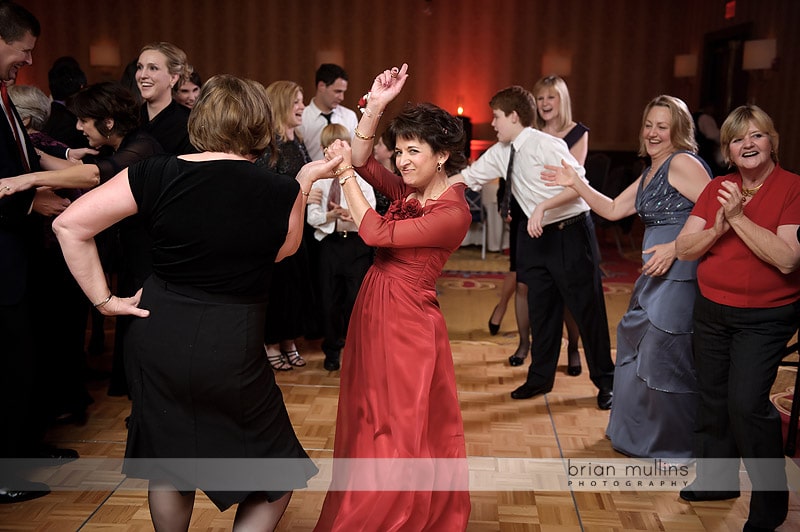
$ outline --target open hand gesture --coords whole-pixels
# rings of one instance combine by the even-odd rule
[[[546,186],[554,186],[571,187],[580,177],[572,166],[562,159],[560,168],[559,166],[545,165],[545,170],[541,172],[541,178]]]

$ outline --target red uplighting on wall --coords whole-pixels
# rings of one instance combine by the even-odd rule
[[[732,0],[725,3],[725,19],[727,20],[735,18],[736,6],[736,0]]]

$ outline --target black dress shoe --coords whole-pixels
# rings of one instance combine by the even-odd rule
[[[519,400],[522,399],[528,399],[540,395],[545,394],[551,391],[552,387],[548,388],[542,387],[536,387],[526,383],[511,392],[511,398]]]
[[[597,404],[599,409],[603,410],[607,410],[611,409],[612,405],[613,393],[612,388],[608,388],[602,387],[598,393],[597,398]]]
[[[579,376],[582,372],[582,366],[579,364],[574,366],[572,365],[568,365],[567,370],[567,374],[570,376]]]
[[[46,495],[50,493],[50,489],[46,484],[35,482],[26,482],[23,490],[13,490],[0,489],[0,504],[5,504],[18,503],[35,499]]]
[[[334,358],[326,356],[324,362],[324,369],[328,371],[336,371],[340,369],[340,363],[338,358]]]
[[[36,455],[37,458],[69,461],[75,460],[79,458],[78,452],[72,449],[64,448],[59,448],[49,445],[43,445],[37,450]]]
[[[752,525],[748,522],[746,522],[743,528],[743,532],[774,532],[776,528],[763,527]]]
[[[488,322],[488,328],[490,332],[490,336],[491,334],[493,336],[498,334],[500,328],[500,324],[494,324],[491,320],[492,317],[497,309],[497,305],[493,310]]]
[[[681,490],[679,495],[681,499],[689,502],[718,501],[737,498],[741,495],[739,491],[695,491],[690,484],[689,486]]]

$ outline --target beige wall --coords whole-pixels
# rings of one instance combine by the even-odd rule
[[[298,1],[294,0],[125,0],[18,0],[38,16],[44,28],[34,56],[36,62],[20,79],[46,88],[46,73],[52,61],[60,55],[73,55],[83,64],[92,81],[120,76],[122,67],[106,71],[89,66],[89,44],[96,39],[111,38],[119,42],[124,62],[135,57],[141,45],[154,40],[169,40],[185,49],[196,68],[204,77],[223,72],[250,77],[266,83],[279,79],[293,79],[306,87],[306,99],[313,95],[313,72],[323,57],[339,57],[350,75],[350,87],[345,104],[352,108],[378,70],[407,60],[412,74],[402,101],[432,101],[454,112],[460,96],[475,125],[476,138],[492,138],[488,101],[496,90],[514,83],[530,88],[541,75],[542,53],[561,52],[572,57],[572,74],[566,77],[572,94],[575,118],[591,126],[590,149],[635,150],[642,109],[648,100],[662,92],[681,96],[692,106],[699,104],[699,78],[674,79],[673,59],[676,54],[701,53],[705,33],[753,21],[755,38],[774,37],[778,39],[779,70],[750,81],[749,92],[775,119],[782,137],[782,163],[800,171],[800,126],[793,96],[799,86],[800,76],[788,66],[800,63],[796,26],[800,19],[800,3],[796,0],[737,0],[737,17],[724,20],[724,0],[674,0],[666,3],[631,0],[416,0],[405,1],[355,0]]]

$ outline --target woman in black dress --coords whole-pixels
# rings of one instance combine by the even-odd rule
[[[133,404],[124,473],[150,479],[149,506],[156,530],[187,530],[191,517],[195,488],[202,489],[221,510],[239,503],[234,526],[272,530],[282,515],[294,488],[303,487],[316,470],[294,435],[280,392],[263,354],[263,322],[273,264],[296,251],[301,241],[306,195],[314,180],[329,176],[342,159],[309,163],[293,181],[251,164],[271,145],[272,129],[270,102],[262,85],[226,75],[213,77],[203,88],[188,125],[192,142],[202,153],[179,156],[157,156],[129,168],[72,204],[54,223],[68,265],[91,302],[106,315],[137,315],[126,338],[127,372]],[[132,298],[111,295],[91,237],[122,218],[138,213],[153,238],[153,274]],[[284,458],[277,461],[247,460],[248,471],[267,463],[271,470],[252,475],[248,484],[222,458]]]
[[[316,276],[312,275],[310,265],[309,247],[316,244],[315,238],[308,236],[308,229],[305,225],[304,237],[297,252],[275,266],[266,317],[264,340],[268,360],[275,370],[286,371],[307,365],[296,347],[295,339],[309,332],[309,328],[313,329],[315,324],[309,322],[318,311],[319,305],[315,303]],[[276,153],[267,153],[256,161],[257,165],[272,169],[279,174],[294,178],[303,166],[311,161],[303,141],[296,128],[302,123],[302,114],[304,109],[302,88],[293,81],[282,80],[271,83],[266,89],[272,103]]]

